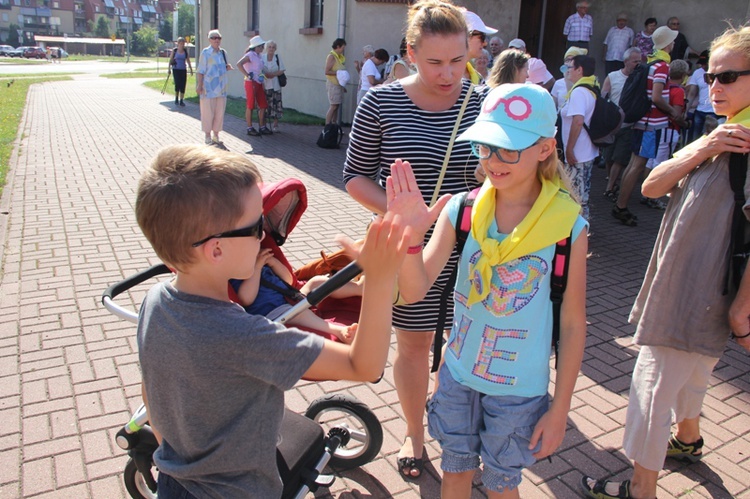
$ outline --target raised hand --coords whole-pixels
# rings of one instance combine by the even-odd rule
[[[416,245],[422,242],[425,234],[437,219],[440,213],[452,196],[448,194],[441,197],[432,208],[426,205],[409,162],[397,160],[391,166],[391,174],[386,180],[387,212],[399,216],[403,224],[412,228],[413,232],[411,241],[411,245]]]

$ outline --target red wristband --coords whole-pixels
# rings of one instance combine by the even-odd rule
[[[407,251],[407,254],[411,255],[416,254],[418,254],[423,249],[424,245],[424,243],[420,243],[419,245],[414,246],[410,246]]]

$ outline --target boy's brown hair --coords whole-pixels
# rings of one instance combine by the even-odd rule
[[[208,146],[190,145],[168,146],[159,151],[139,180],[135,211],[139,226],[161,260],[176,269],[191,264],[194,259],[192,243],[213,234],[232,229],[234,224],[242,217],[244,209],[244,196],[251,187],[261,182],[261,176],[256,166],[243,155],[222,151]]]

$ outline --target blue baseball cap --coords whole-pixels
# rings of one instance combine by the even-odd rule
[[[481,113],[473,124],[455,140],[477,142],[510,150],[519,150],[529,147],[541,137],[554,137],[556,132],[556,107],[549,92],[537,84],[503,84],[491,90],[483,101]]]

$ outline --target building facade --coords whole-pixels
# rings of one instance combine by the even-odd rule
[[[367,44],[384,48],[391,54],[398,53],[410,0],[201,0],[198,15],[197,50],[206,45],[206,35],[210,29],[218,28],[223,34],[222,46],[226,49],[232,62],[240,60],[248,45],[248,39],[257,34],[277,42],[278,53],[285,63],[289,84],[284,90],[284,105],[309,114],[324,116],[328,106],[325,88],[324,64],[333,40],[340,37],[346,39],[346,66],[352,76],[342,108],[344,122],[351,122],[355,110],[358,79],[353,60],[361,58],[361,48]],[[591,55],[600,62],[603,55],[602,43],[618,12],[628,13],[630,26],[635,31],[642,29],[644,19],[655,16],[665,26],[668,17],[679,16],[682,23],[682,30],[693,48],[700,51],[707,48],[713,38],[725,29],[727,19],[736,25],[746,22],[750,13],[750,0],[723,0],[719,2],[706,2],[702,0],[590,0],[590,13],[594,19],[594,34],[591,45]],[[556,69],[562,64],[565,42],[562,30],[566,17],[575,12],[575,0],[454,0],[455,3],[479,14],[487,25],[497,28],[505,43],[521,34],[532,54],[543,59],[556,78],[561,76]],[[234,71],[230,78],[230,95],[242,97],[244,93],[241,74]]]

